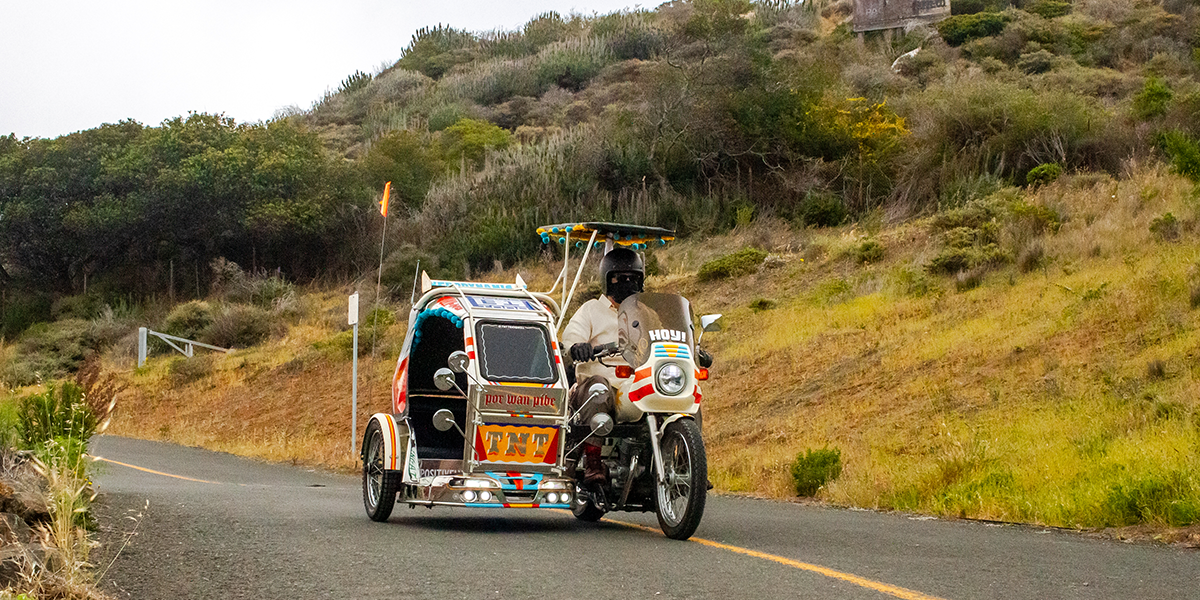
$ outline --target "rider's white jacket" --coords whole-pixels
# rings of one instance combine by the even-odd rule
[[[570,319],[560,338],[565,355],[569,356],[570,348],[575,344],[585,342],[595,346],[618,342],[617,308],[608,297],[603,296],[584,303]],[[580,381],[594,375],[600,375],[606,378],[610,384],[616,381],[614,368],[606,367],[595,360],[576,365],[576,380]],[[627,364],[619,355],[605,358],[605,362],[615,365]]]

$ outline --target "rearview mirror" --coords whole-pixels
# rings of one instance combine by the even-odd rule
[[[589,422],[592,431],[590,435],[594,435],[602,437],[607,436],[613,430],[613,419],[609,414],[601,412],[592,416]]]
[[[457,426],[452,412],[447,409],[440,409],[434,413],[432,419],[435,429],[441,432],[447,431]]]
[[[720,331],[721,327],[717,322],[722,316],[722,314],[710,314],[708,315],[703,315],[700,319],[702,330],[706,332],[715,331]]]
[[[437,388],[442,391],[448,391],[452,388],[457,388],[454,372],[447,368],[441,368],[436,371],[434,377],[434,383]]]
[[[469,358],[466,352],[460,350],[452,353],[447,360],[448,365],[451,370],[456,373],[466,373],[469,362]]]

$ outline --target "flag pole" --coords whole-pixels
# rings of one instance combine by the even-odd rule
[[[380,204],[380,211],[383,218],[383,230],[381,240],[380,258],[377,278],[376,299],[376,305],[378,305],[381,286],[382,265],[384,257],[384,246],[386,238],[386,232],[387,228],[386,221],[387,216],[391,184],[389,180],[385,186],[383,197]]]

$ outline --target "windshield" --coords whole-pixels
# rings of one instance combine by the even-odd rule
[[[693,347],[693,328],[689,301],[679,295],[659,293],[642,293],[631,296],[621,303],[618,316],[618,341],[624,350],[623,357],[631,366],[637,367],[646,363],[650,356],[652,344],[662,342],[685,344],[689,350]]]
[[[481,322],[477,327],[480,373],[487,381],[545,383],[552,383],[558,380],[551,356],[549,338],[545,329],[537,325],[488,322]]]

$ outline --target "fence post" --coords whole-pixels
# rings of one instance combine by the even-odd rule
[[[147,358],[147,327],[139,327],[138,332],[138,366],[139,368],[143,366]]]

